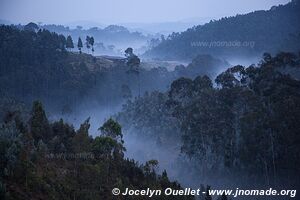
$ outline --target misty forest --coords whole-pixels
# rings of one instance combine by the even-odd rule
[[[74,25],[44,23],[33,20],[27,23],[0,21],[0,199],[15,200],[64,199],[71,200],[149,199],[145,196],[113,196],[112,188],[140,190],[147,188],[164,190],[168,189],[201,188],[202,192],[211,189],[233,189],[238,188],[263,189],[267,188],[284,189],[300,189],[300,0],[293,0],[287,3],[273,6],[264,10],[224,17],[197,24],[186,29],[167,33],[156,31],[151,32],[118,24],[88,27],[79,23]],[[264,196],[256,197],[238,197],[203,194],[196,196],[191,195],[181,196],[155,196],[151,199],[189,199],[212,200],[247,199],[290,199],[291,197]]]

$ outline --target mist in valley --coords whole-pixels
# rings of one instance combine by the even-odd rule
[[[249,1],[246,6],[235,0],[231,1],[234,8],[219,2],[201,4],[193,0],[189,6],[171,1],[142,4],[136,0],[126,4],[120,1],[115,5],[91,0],[93,6],[67,1],[72,7],[74,14],[66,14],[58,7],[56,17],[43,8],[31,15],[24,3],[6,1],[0,4],[0,24],[0,83],[1,133],[14,135],[2,143],[8,147],[5,153],[7,166],[3,180],[18,180],[19,174],[26,173],[25,188],[19,189],[17,181],[12,183],[11,191],[25,190],[43,179],[34,177],[29,184],[27,179],[36,175],[26,168],[31,161],[43,171],[44,160],[39,161],[39,156],[44,154],[89,152],[99,155],[100,162],[87,160],[72,163],[54,162],[53,169],[67,167],[66,172],[57,172],[65,175],[69,169],[71,175],[65,179],[69,196],[83,198],[75,190],[81,191],[80,170],[91,184],[101,189],[100,197],[111,195],[111,187],[129,187],[137,188],[147,186],[203,189],[257,189],[264,188],[289,189],[299,185],[299,123],[299,76],[300,27],[295,20],[299,16],[299,1]],[[27,169],[14,174],[7,170],[17,162],[17,147],[31,150],[21,161],[18,169]],[[250,43],[254,46],[210,46],[233,41]],[[41,9],[41,4],[30,0],[28,4]],[[41,184],[50,185],[60,181],[46,180]],[[196,199],[221,199],[225,198],[201,196]],[[98,181],[89,176],[89,172],[97,174]],[[4,8],[14,10],[15,17]],[[212,4],[218,5],[210,12]],[[2,180],[0,176],[0,192],[2,188]],[[54,10],[48,1],[49,10]],[[168,16],[165,8],[171,10]],[[53,193],[56,198],[62,194]],[[27,141],[20,145],[19,140]],[[38,133],[45,131],[45,136]],[[85,15],[78,14],[84,10]]]
[[[181,77],[194,79],[198,76],[208,75],[213,81],[220,74],[234,65],[221,58],[220,59],[209,56],[201,56],[188,64],[181,61],[142,61],[141,69],[139,74],[132,73],[124,61],[114,66],[111,71],[107,71],[101,78],[86,95],[75,104],[70,106],[69,112],[64,112],[62,106],[48,113],[50,119],[54,121],[62,118],[67,122],[74,125],[77,130],[86,119],[90,118],[90,125],[89,133],[93,138],[101,135],[99,128],[104,122],[110,118],[116,119],[122,125],[123,135],[124,135],[125,157],[129,159],[133,159],[140,164],[145,163],[150,160],[157,160],[159,164],[155,170],[161,174],[166,169],[170,180],[177,181],[183,186],[197,188],[209,185],[215,188],[226,188],[249,187],[255,182],[258,187],[261,182],[259,179],[255,180],[240,173],[234,173],[227,171],[222,167],[215,170],[210,169],[207,165],[198,160],[185,155],[182,151],[182,135],[180,127],[169,132],[168,141],[161,141],[157,136],[161,133],[153,131],[144,136],[139,130],[145,127],[137,127],[133,124],[124,123],[120,117],[119,113],[126,112],[123,107],[130,102],[135,103],[135,101],[145,97],[153,92],[164,93],[169,92],[172,82]],[[247,64],[260,62],[254,59],[245,60],[230,58],[234,62]],[[130,95],[124,97],[124,92],[121,87],[125,85],[129,87]],[[146,126],[152,126],[150,123]],[[264,187],[263,183],[260,187]]]

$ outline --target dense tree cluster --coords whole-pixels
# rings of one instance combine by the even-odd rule
[[[174,33],[168,36],[166,40],[155,46],[149,51],[145,53],[145,56],[157,58],[174,59],[190,59],[195,57],[199,54],[210,54],[216,56],[236,57],[241,56],[245,57],[252,56],[258,56],[265,52],[276,53],[280,51],[299,51],[300,35],[300,26],[298,22],[300,17],[300,1],[294,0],[285,5],[274,6],[273,8],[267,11],[257,11],[247,14],[230,17],[226,17],[219,20],[213,20],[206,24],[193,27],[181,33]]]
[[[89,134],[89,130],[90,124],[88,119],[82,123],[78,130],[75,130],[73,126],[61,120],[49,123],[41,102],[34,102],[33,106],[28,122],[21,117],[20,113],[14,112],[7,113],[5,119],[0,125],[0,193],[1,199],[115,199],[111,192],[113,188],[117,187],[124,191],[125,188],[138,189],[152,188],[153,189],[164,189],[169,187],[180,190],[181,186],[176,182],[169,181],[166,171],[161,175],[157,174],[155,169],[158,164],[156,160],[150,160],[142,166],[133,160],[125,159],[124,154],[125,149],[123,145],[121,126],[117,122],[112,119],[107,120],[99,129],[102,133],[93,139]],[[153,199],[193,199],[193,197],[157,197]],[[118,197],[118,199],[136,199],[133,197],[128,196],[126,197]]]
[[[92,58],[87,55],[82,55],[79,59],[75,60],[78,56],[66,51],[66,48],[73,48],[74,46],[70,36],[67,40],[64,36],[44,30],[33,31],[29,30],[20,30],[12,26],[0,26],[0,88],[1,97],[6,96],[13,97],[22,101],[29,102],[37,98],[46,101],[60,102],[69,99],[79,98],[86,90],[94,84],[93,77],[96,75],[87,68],[88,63],[92,63],[96,66],[99,65]]]
[[[169,92],[165,93],[154,92],[124,106],[123,112],[119,114],[120,122],[126,124],[124,127],[129,130],[134,129],[141,137],[145,136],[155,138],[159,138],[163,145],[175,145],[176,143],[170,139],[174,133],[183,139],[180,140],[182,152],[189,157],[198,162],[204,174],[208,173],[228,175],[238,176],[241,181],[251,177],[251,183],[266,185],[299,185],[299,179],[300,165],[299,160],[300,150],[299,146],[300,116],[300,84],[299,80],[300,62],[299,56],[289,53],[281,53],[274,57],[269,54],[264,54],[264,58],[258,66],[250,66],[246,68],[239,65],[233,67],[218,75],[215,81],[216,87],[208,76],[198,76],[194,80],[187,78],[180,78],[172,83]]]

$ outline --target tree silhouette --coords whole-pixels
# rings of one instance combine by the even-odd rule
[[[78,42],[77,46],[81,55],[81,52],[82,54],[81,49],[83,46],[83,44],[81,39],[79,36],[78,41]]]
[[[44,110],[43,107],[42,103],[38,101],[36,101],[33,103],[33,107],[31,113],[31,117],[29,121],[29,122],[31,129],[31,133],[33,137],[36,141],[43,140],[49,140],[51,136],[49,123]]]
[[[69,50],[74,48],[74,46],[73,41],[71,36],[70,35],[67,37],[66,44],[66,48],[69,49]]]
[[[86,46],[89,52],[90,46],[91,48],[90,43],[90,36],[86,36]]]
[[[133,53],[133,49],[130,47],[125,50],[125,55],[127,59],[126,65],[129,67],[128,73],[134,73],[137,75],[138,81],[139,95],[140,97],[140,78],[139,73],[140,59]]]
[[[92,48],[92,52],[94,52],[94,46],[93,48],[94,44],[94,38],[92,37],[91,36],[89,42]]]

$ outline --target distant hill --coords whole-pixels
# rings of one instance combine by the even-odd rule
[[[166,22],[148,23],[124,23],[120,24],[131,30],[133,30],[144,33],[145,34],[159,34],[168,35],[172,33],[173,32],[178,32],[185,31],[186,29],[195,25],[203,24],[209,21],[210,17],[209,19],[205,17],[205,18],[188,19],[181,21]]]
[[[193,27],[181,33],[174,33],[168,36],[168,38],[144,54],[145,57],[181,60],[194,58],[199,54],[210,54],[227,57],[236,56],[259,56],[264,52],[276,53],[279,51],[300,51],[300,25],[299,21],[300,17],[300,4],[298,0],[295,0],[285,5],[274,6],[269,11],[257,11],[243,15],[237,15],[233,17],[226,17],[216,21],[211,21],[206,24]]]

